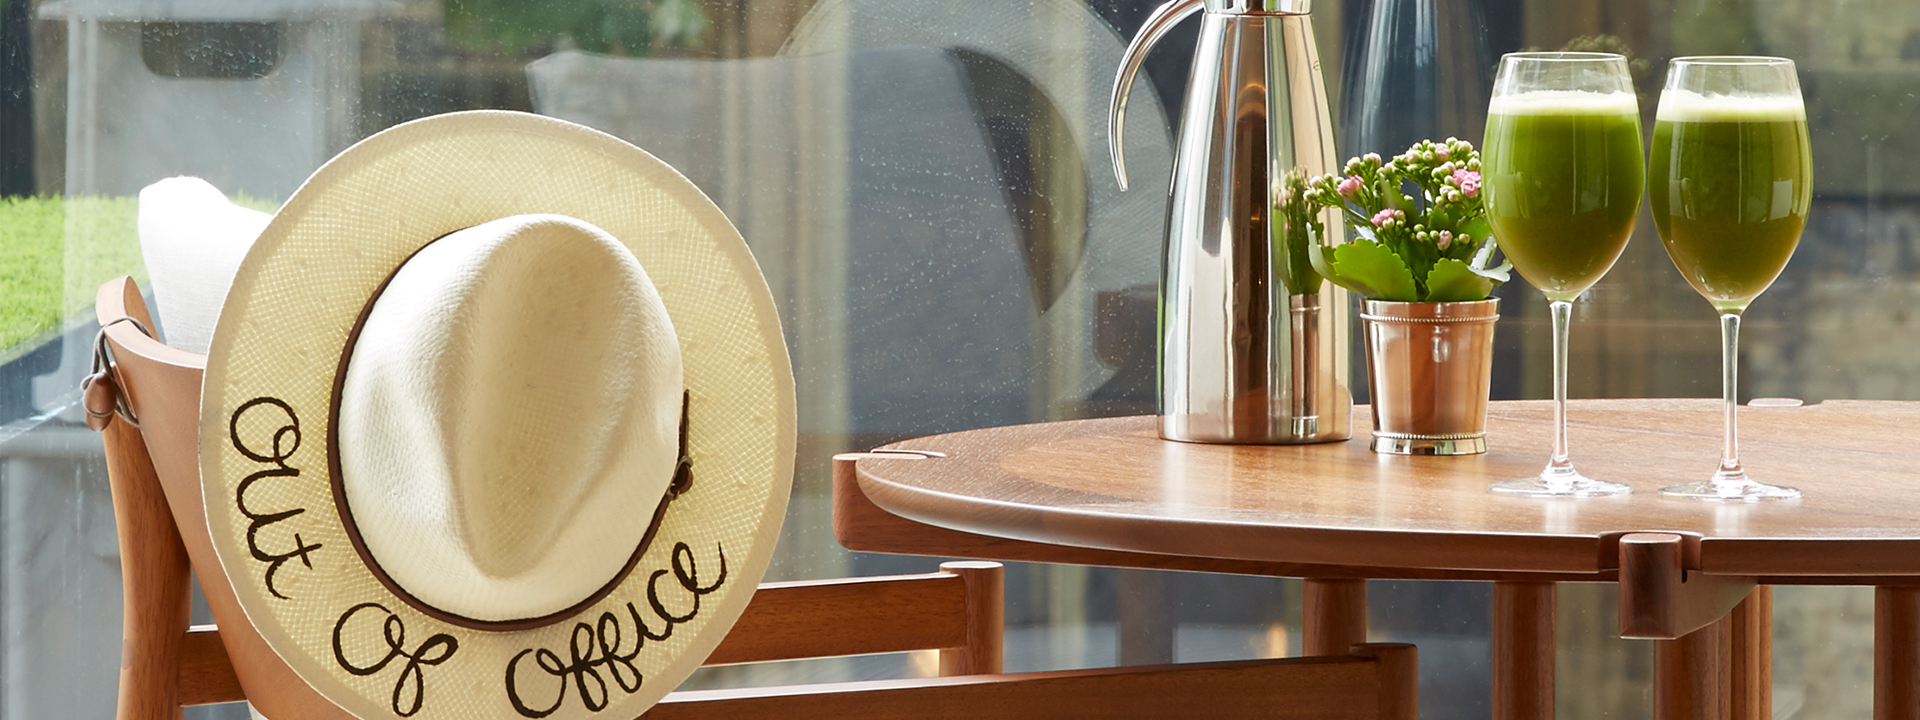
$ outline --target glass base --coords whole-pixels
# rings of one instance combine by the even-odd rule
[[[1744,473],[1730,474],[1718,474],[1711,480],[1666,487],[1659,491],[1662,495],[1707,500],[1757,502],[1763,500],[1783,500],[1800,498],[1803,494],[1796,488],[1764,484],[1751,480]]]
[[[1569,467],[1556,470],[1550,468],[1537,477],[1501,481],[1489,484],[1488,489],[1493,493],[1532,497],[1596,497],[1622,495],[1631,493],[1631,487],[1624,484],[1588,478]]]

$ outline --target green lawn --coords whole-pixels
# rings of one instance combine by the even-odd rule
[[[117,276],[131,275],[146,288],[146,275],[137,236],[138,200],[133,197],[21,197],[0,199],[0,363],[16,355],[20,344],[56,327],[91,308],[100,284]],[[277,212],[279,202],[241,195],[232,199],[238,205],[269,213]]]
[[[137,205],[136,198],[77,197],[0,198],[0,358],[10,357],[17,344],[60,326],[65,320],[91,307],[99,285],[110,278],[130,274],[145,280],[136,231]]]

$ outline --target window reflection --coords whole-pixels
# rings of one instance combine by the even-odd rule
[[[158,76],[176,78],[259,79],[271,73],[283,56],[281,25],[274,23],[246,22],[228,23],[193,22],[152,22],[141,24],[141,59],[148,70]]]

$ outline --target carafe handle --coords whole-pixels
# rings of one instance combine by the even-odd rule
[[[1109,117],[1109,146],[1119,187],[1124,191],[1129,186],[1125,166],[1122,136],[1128,95],[1135,78],[1151,48],[1173,27],[1190,15],[1202,9],[1204,0],[1171,0],[1155,10],[1146,20],[1126,50],[1113,88]]]

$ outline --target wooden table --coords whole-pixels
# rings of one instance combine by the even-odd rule
[[[1304,651],[1329,654],[1365,638],[1365,578],[1495,580],[1494,717],[1550,718],[1553,698],[1554,581],[1616,581],[1621,589],[1621,636],[1656,639],[1656,718],[1769,717],[1770,584],[1876,584],[1875,719],[1920,720],[1920,448],[1920,403],[1832,401],[1812,406],[1742,408],[1742,460],[1757,480],[1800,487],[1806,498],[1790,502],[1718,503],[1661,497],[1657,488],[1710,476],[1720,452],[1720,403],[1712,400],[1575,401],[1569,409],[1572,456],[1583,473],[1633,486],[1629,497],[1543,500],[1489,494],[1487,482],[1538,473],[1550,446],[1549,402],[1494,402],[1488,421],[1490,453],[1451,458],[1376,455],[1366,448],[1367,408],[1355,408],[1355,441],[1311,446],[1221,446],[1159,441],[1152,417],[1085,420],[978,430],[923,438],[835,458],[835,531],[844,546],[863,551],[1305,577]]]

